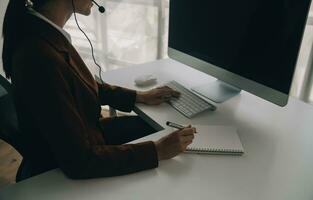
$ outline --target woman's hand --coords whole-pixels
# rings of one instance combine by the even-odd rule
[[[189,127],[174,132],[162,138],[156,142],[155,143],[157,151],[159,161],[162,160],[170,159],[185,151],[188,145],[191,144],[194,138],[194,134],[196,133],[196,129],[193,127],[189,126]]]
[[[136,101],[139,103],[144,103],[148,105],[158,105],[164,102],[168,101],[172,98],[178,98],[180,95],[180,93],[166,86],[162,86],[164,87],[158,87],[158,88],[143,92],[137,92],[137,97]]]

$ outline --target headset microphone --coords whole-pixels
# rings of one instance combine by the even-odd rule
[[[104,7],[99,5],[96,1],[92,0],[93,4],[94,2],[97,7],[98,5],[98,9],[100,13],[104,13],[105,12],[105,8]]]

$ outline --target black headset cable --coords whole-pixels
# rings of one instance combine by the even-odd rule
[[[94,48],[91,41],[87,35],[80,26],[78,22],[76,13],[76,9],[75,5],[74,0],[72,0],[72,4],[74,16],[75,21],[77,25],[77,26],[81,32],[82,32],[88,41],[90,45],[91,49],[92,57],[95,64],[99,69],[99,76],[101,83],[101,84],[105,84],[104,83],[102,79],[102,69],[101,67],[97,62],[94,55]]]

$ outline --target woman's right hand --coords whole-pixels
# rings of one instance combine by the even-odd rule
[[[191,144],[194,138],[194,134],[196,133],[196,129],[193,127],[189,126],[181,130],[176,131],[160,139],[156,142],[155,142],[159,161],[162,160],[170,159],[185,151],[188,145]]]

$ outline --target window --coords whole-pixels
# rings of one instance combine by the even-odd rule
[[[313,104],[313,51],[312,47],[313,43],[313,5],[311,5],[309,16],[302,43],[298,60],[295,73],[290,95],[300,99],[306,102]]]
[[[168,0],[107,0],[105,3],[106,11],[105,15],[100,14],[94,6],[91,16],[87,17],[78,15],[79,24],[89,37],[93,44],[97,61],[102,67],[103,71],[111,70],[123,67],[152,61],[166,56],[167,46],[166,44],[167,40],[167,24],[168,14],[165,13],[168,8]],[[98,74],[98,68],[94,64],[92,60],[90,46],[82,33],[78,30],[73,16],[66,25],[65,29],[72,35],[73,45],[75,46],[93,74]]]

